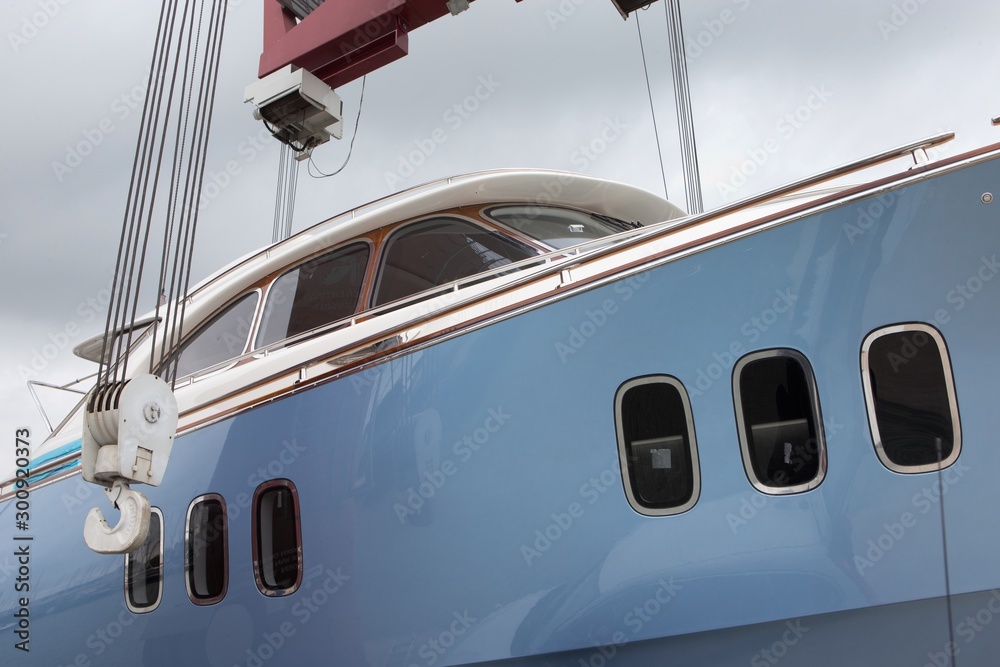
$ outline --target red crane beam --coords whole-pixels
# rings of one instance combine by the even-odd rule
[[[327,0],[301,18],[278,0],[264,0],[264,46],[258,73],[261,78],[290,64],[306,69],[335,89],[406,55],[408,51],[408,32],[450,13],[445,0]]]

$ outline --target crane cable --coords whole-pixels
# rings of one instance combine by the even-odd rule
[[[357,137],[363,105],[367,75],[362,78],[358,109],[354,130],[347,155],[342,165],[334,171],[330,173],[324,173],[312,159],[311,154],[309,157],[308,174],[313,178],[320,179],[335,176],[342,172],[346,167],[350,160],[353,150],[355,141]]]
[[[298,170],[299,162],[296,158],[296,151],[286,143],[282,143],[279,154],[278,174],[275,201],[274,219],[272,235],[272,244],[290,236],[292,224],[298,179]]]
[[[122,307],[128,297],[123,296],[127,280],[124,273],[130,266],[128,249],[132,247],[132,239],[137,233],[137,218],[135,214],[135,202],[147,168],[147,157],[152,136],[155,132],[158,119],[157,110],[162,99],[163,87],[154,83],[161,81],[164,74],[166,55],[173,33],[173,9],[167,6],[173,3],[164,2],[161,9],[152,61],[149,72],[139,132],[127,199],[125,217],[117,257],[101,355],[99,361],[97,385],[110,384],[118,378],[113,359],[118,360],[121,354],[121,337],[114,334],[122,317]],[[105,373],[105,363],[110,366]],[[167,44],[162,40],[167,36]]]
[[[636,12],[636,24],[639,44],[648,97],[649,100],[655,141],[664,191],[664,198],[669,198],[663,158],[662,151],[662,147],[659,136],[657,122],[646,59],[645,50],[643,43],[641,27],[639,18],[640,14]],[[642,9],[644,11],[649,8],[646,7]]]
[[[678,121],[678,131],[688,213],[697,214],[704,210],[697,151],[692,104],[688,80],[687,58],[685,50],[681,12],[679,0],[665,0],[664,6],[667,23],[675,99]]]
[[[291,233],[298,179],[299,165],[302,159],[308,159],[307,172],[310,177],[318,179],[336,176],[345,169],[350,160],[359,129],[367,75],[362,80],[356,120],[347,155],[340,167],[330,173],[324,173],[313,160],[311,151],[302,146],[295,146],[280,139],[276,130],[264,120],[265,128],[282,143],[278,161],[278,171],[272,234],[272,243],[288,238]]]
[[[182,209],[185,219],[183,239],[178,233],[174,276],[166,301],[168,306],[180,300],[180,312],[176,314],[173,323],[168,316],[166,321],[174,326],[165,326],[164,342],[160,349],[161,362],[180,340],[187,302],[183,297],[189,292],[193,252],[198,220],[198,205],[200,201],[205,169],[205,161],[217,87],[222,39],[224,31],[228,0],[213,0],[213,10],[209,44],[210,56],[202,62],[201,87],[199,94],[199,112],[196,117],[197,139],[195,151],[196,160],[188,163],[188,179],[185,185],[185,203]],[[168,244],[165,243],[163,261],[166,262]],[[150,373],[154,369],[151,360]],[[172,362],[176,366],[176,356]],[[174,375],[171,371],[172,384]]]
[[[161,8],[126,205],[98,373],[98,387],[126,380],[128,369],[128,352],[132,346],[147,252],[155,221],[163,221],[163,236],[157,293],[162,296],[156,307],[152,331],[154,350],[162,332],[158,356],[150,355],[149,373],[164,362],[179,339],[186,301],[183,297],[189,289],[194,244],[219,67],[222,38],[225,25],[227,0],[202,0],[198,3],[175,0],[164,0]],[[157,195],[166,187],[166,193],[157,202]],[[173,129],[172,144],[167,138]]]

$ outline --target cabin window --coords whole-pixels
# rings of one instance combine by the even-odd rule
[[[390,235],[383,256],[374,301],[376,306],[400,299],[434,287],[534,256],[539,253],[527,245],[494,231],[487,230],[464,220],[452,218],[432,218],[404,226]]]
[[[620,461],[626,495],[632,508],[642,514],[656,516],[676,514],[689,510],[697,502],[700,491],[699,466],[690,403],[682,383],[674,377],[659,375],[632,379],[622,385],[616,393],[615,402],[616,425]]]
[[[356,243],[309,261],[284,274],[273,283],[268,293],[255,346],[259,348],[353,315],[357,310],[370,252],[368,243]]]
[[[300,520],[297,491],[293,483],[288,480],[274,480],[261,485],[256,489],[252,503],[253,509],[252,540],[254,548],[253,563],[256,584],[261,593],[270,596],[281,596],[293,593],[301,583],[303,567]]]
[[[959,457],[961,438],[957,402],[948,350],[940,331],[928,325],[914,323],[891,326],[874,331],[864,339],[861,354],[862,379],[869,417],[870,428],[877,455],[884,465],[891,470],[903,473],[927,472],[951,465]]]
[[[125,591],[127,607],[134,613],[147,613],[152,611],[159,605],[163,588],[163,526],[162,513],[159,508],[152,507],[148,534],[143,543],[134,551],[125,555]]]
[[[239,356],[245,352],[248,338],[260,292],[255,291],[245,295],[233,303],[217,315],[184,343],[177,357],[173,374],[167,373],[168,377],[180,378]]]
[[[199,605],[207,605],[217,603],[225,597],[228,586],[228,530],[225,500],[219,494],[208,494],[195,499],[191,504],[188,511],[185,535],[185,567],[187,592],[192,602]]]
[[[489,209],[485,214],[505,226],[556,249],[560,249],[632,229],[638,226],[607,216],[552,206],[536,206],[512,205]]]
[[[775,494],[799,493],[816,487],[822,482],[826,471],[826,452],[819,401],[813,371],[807,359],[799,352],[786,348],[752,353],[739,360],[734,369],[733,387],[739,436],[746,474],[753,486],[764,493]]]

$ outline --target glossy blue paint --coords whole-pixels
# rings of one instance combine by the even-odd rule
[[[992,665],[1000,629],[981,620],[1000,612],[1000,571],[995,565],[1000,524],[993,471],[1000,469],[1000,417],[992,405],[1000,362],[992,333],[1000,329],[1000,280],[992,281],[1000,237],[996,213],[978,199],[999,181],[996,160],[828,210],[566,298],[206,427],[177,439],[165,485],[147,492],[165,519],[165,589],[159,609],[139,616],[124,610],[121,558],[93,555],[82,542],[83,517],[99,500],[98,489],[74,477],[34,493],[32,664],[211,665],[313,664],[332,657],[344,665],[526,665],[673,664],[786,664],[934,664],[937,654],[964,651],[963,664]],[[873,450],[860,379],[860,342],[874,328],[910,320],[932,323],[949,343],[961,415],[964,447],[957,463],[942,473],[896,474],[881,465]],[[734,361],[752,350],[790,347],[807,356],[815,372],[828,449],[828,474],[819,488],[795,496],[767,496],[749,486],[740,456],[730,378]],[[652,373],[675,375],[689,391],[700,459],[701,499],[688,513],[665,517],[644,517],[630,509],[622,488],[612,407],[616,389],[629,378]],[[249,502],[258,484],[277,477],[295,481],[301,502],[305,575],[301,589],[288,597],[266,598],[253,583]],[[187,599],[183,581],[183,524],[189,501],[206,492],[223,494],[229,507],[230,578],[228,595],[220,605],[198,608]],[[10,574],[0,586],[0,633],[10,638]],[[13,524],[9,502],[0,511],[3,540]],[[953,593],[954,633],[948,630],[947,585]],[[946,573],[941,484],[948,538]]]

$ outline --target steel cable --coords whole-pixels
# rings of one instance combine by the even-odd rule
[[[98,388],[127,378],[129,353],[137,336],[135,328],[153,225],[162,217],[163,231],[157,285],[158,299],[154,313],[149,373],[165,361],[180,338],[186,295],[189,288],[195,238],[218,75],[227,4],[227,0],[203,0],[195,10],[192,3],[164,0],[160,10],[115,267],[98,372]],[[208,28],[203,29],[208,11]],[[167,141],[172,129],[173,141]],[[159,342],[159,362],[156,355]]]
[[[110,363],[112,358],[112,333],[116,330],[120,306],[120,282],[123,278],[122,272],[123,264],[126,260],[124,252],[131,242],[132,227],[129,213],[139,180],[148,144],[149,123],[152,110],[150,102],[157,85],[166,50],[163,46],[163,35],[172,32],[172,12],[166,11],[171,2],[165,1],[161,7],[153,55],[151,61],[139,131],[137,138],[129,189],[126,200],[126,208],[115,267],[100,359],[97,380],[98,386],[110,381],[111,368],[105,376],[105,365]]]

